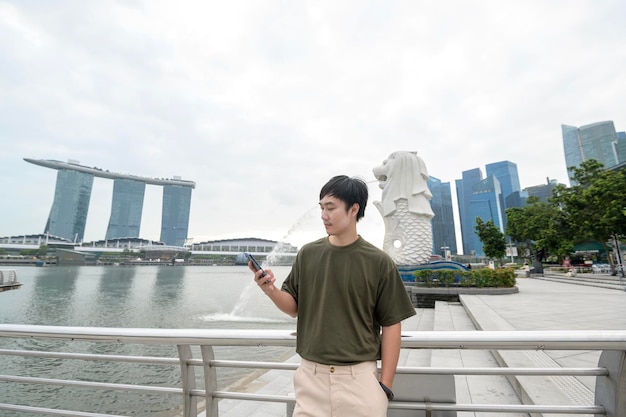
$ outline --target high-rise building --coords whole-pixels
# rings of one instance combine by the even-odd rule
[[[94,177],[94,175],[69,169],[60,168],[58,171],[53,203],[45,227],[44,233],[55,236],[62,237],[74,242],[81,242],[84,236],[86,223]]]
[[[163,187],[162,211],[161,234],[159,239],[169,245],[183,246],[188,235],[188,228],[191,198],[191,188],[177,185],[168,185]]]
[[[615,144],[615,150],[617,155],[618,163],[621,164],[626,162],[626,132],[618,132],[616,133],[617,137],[617,140]]]
[[[471,217],[470,210],[470,203],[472,199],[474,185],[482,181],[482,171],[478,168],[473,169],[462,172],[462,179],[455,180],[458,207],[459,213],[462,242],[464,254],[469,255],[475,250],[473,237],[475,233],[474,230],[475,219]]]
[[[609,168],[619,163],[618,154],[616,147],[618,140],[614,125],[612,121],[603,121],[579,127],[562,125],[562,131],[566,168],[573,167],[579,167],[582,162],[590,159],[594,159],[603,164],[605,168]],[[570,184],[574,184],[570,177]]]
[[[532,196],[539,198],[540,201],[547,202],[549,198],[553,197],[553,191],[558,184],[558,181],[555,179],[546,178],[546,184],[544,184],[528,187],[523,190],[527,192],[529,198]]]
[[[431,207],[435,215],[431,220],[433,236],[433,254],[442,254],[442,248],[447,247],[451,254],[457,254],[456,234],[453,213],[451,190],[450,182],[441,182],[441,180],[431,176],[428,181],[428,186],[432,194]]]
[[[508,161],[501,161],[499,162],[491,163],[486,165],[486,173],[487,177],[493,175],[498,179],[501,189],[501,199],[500,204],[502,212],[502,221],[503,219],[502,229],[505,230],[506,226],[506,220],[505,209],[513,207],[522,207],[523,195],[520,194],[521,190],[517,167],[515,163]]]
[[[492,221],[497,228],[504,233],[503,209],[501,204],[502,198],[502,194],[500,184],[498,180],[495,176],[491,175],[485,179],[474,185],[472,191],[472,196],[469,205],[469,213],[471,221],[471,227],[473,232],[471,245],[476,256],[484,256],[483,245],[475,231],[476,223],[476,218],[480,218],[485,222]]]
[[[110,218],[106,234],[106,239],[130,238],[139,237],[145,191],[145,182],[128,179],[119,178],[114,180],[113,192]]]
[[[39,160],[24,158],[29,163],[58,170],[54,202],[44,232],[69,239],[76,242],[81,242],[84,235],[94,176],[114,180],[114,186],[111,211],[106,237],[108,239],[139,237],[145,188],[145,184],[164,186],[163,200],[161,241],[168,245],[181,246],[187,238],[191,196],[191,190],[196,187],[194,182],[183,180],[178,177],[171,179],[161,179],[122,174],[80,165],[78,161],[63,162],[52,160]]]

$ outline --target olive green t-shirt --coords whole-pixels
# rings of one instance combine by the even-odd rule
[[[380,327],[395,324],[415,314],[414,309],[395,264],[387,254],[360,237],[354,243],[341,247],[331,245],[327,237],[304,245],[296,257],[291,271],[282,286],[282,290],[292,295],[298,304],[297,338],[297,352],[307,360],[330,365],[344,365],[380,359]]]

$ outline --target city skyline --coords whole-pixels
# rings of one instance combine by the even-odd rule
[[[94,177],[100,177],[114,180],[110,217],[105,238],[92,241],[123,238],[144,238],[140,233],[145,184],[163,185],[161,235],[158,240],[168,245],[181,246],[188,242],[187,236],[191,202],[191,191],[196,185],[194,181],[183,180],[176,176],[172,179],[143,177],[129,174],[122,174],[99,168],[83,166],[76,160],[60,161],[23,158],[26,162],[57,170],[57,179],[52,206],[44,232],[72,240],[62,233],[51,232],[51,219],[66,217],[72,219],[71,226],[75,227],[77,222],[80,230],[77,242],[81,242],[85,226]],[[450,182],[443,182],[434,176],[429,176],[428,185],[433,197],[431,204],[438,218],[432,220],[433,234],[433,254],[438,254],[447,247],[453,254],[466,254],[483,256],[482,245],[474,231],[476,217],[480,217],[485,221],[491,220],[504,233],[506,226],[505,209],[511,207],[521,207],[530,194],[546,200],[558,180],[546,178],[546,183],[521,188],[516,163],[506,160],[485,164],[486,178],[482,174],[482,169],[478,167],[462,172],[462,178],[455,180],[457,191],[457,205],[453,202]],[[125,226],[120,228],[120,218],[124,218]],[[132,234],[120,232],[122,230],[135,230]],[[455,207],[460,215],[455,216]],[[58,214],[67,210],[67,215]],[[469,233],[464,239],[463,232]],[[461,213],[466,213],[465,217],[461,218]],[[70,195],[69,204],[65,201]],[[464,211],[461,201],[466,205]],[[463,247],[463,253],[457,249]],[[245,234],[234,238],[242,238]]]
[[[22,158],[76,159],[87,165],[152,177],[180,175],[198,182],[190,203],[189,238],[200,241],[252,236],[301,244],[324,235],[317,206],[320,187],[336,174],[359,176],[369,182],[370,202],[382,197],[371,170],[395,151],[417,151],[432,176],[451,184],[452,199],[456,198],[455,181],[463,171],[495,161],[516,162],[522,188],[545,183],[545,177],[568,183],[560,125],[580,126],[611,119],[620,132],[626,125],[622,102],[626,95],[625,2],[531,1],[499,4],[484,0],[428,2],[399,1],[291,2],[141,2],[18,2],[10,0],[0,3],[0,127],[0,182],[5,197],[0,208],[0,235],[39,233],[52,205],[56,177],[24,162]],[[111,180],[95,177],[84,238],[87,242],[107,235],[114,184]],[[161,188],[146,186],[140,235],[159,241],[163,206]],[[384,234],[383,217],[370,205],[358,229],[364,238],[381,247]],[[145,207],[160,207],[149,214]]]

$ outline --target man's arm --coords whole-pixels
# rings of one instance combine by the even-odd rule
[[[393,325],[382,327],[381,348],[381,376],[380,381],[391,390],[399,358],[401,342],[401,321]]]
[[[272,301],[280,310],[292,317],[297,317],[298,307],[296,302],[292,295],[279,289],[274,285],[275,277],[271,269],[265,269],[265,276],[261,277],[262,271],[256,271],[254,278],[256,283],[261,289]],[[249,268],[254,271],[253,266]]]

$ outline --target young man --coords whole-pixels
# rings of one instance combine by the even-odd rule
[[[255,271],[255,281],[281,311],[297,318],[297,351],[303,360],[294,377],[296,404],[293,417],[385,417],[388,403],[393,396],[392,387],[400,350],[401,332],[401,321],[415,314],[415,310],[404,287],[396,266],[388,255],[358,236],[356,224],[363,217],[368,198],[367,186],[362,180],[345,176],[336,176],[323,186],[320,195],[321,218],[328,236],[303,246],[280,290],[274,285],[275,279],[271,269],[266,269],[267,276],[261,277],[261,271]],[[380,379],[376,366],[377,359],[381,359]]]

